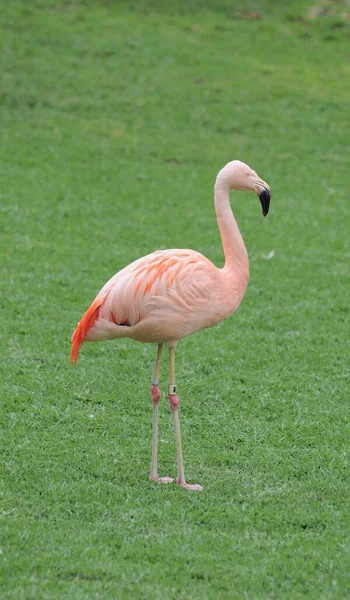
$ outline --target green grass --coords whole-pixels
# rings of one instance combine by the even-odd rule
[[[0,588],[1,600],[87,599],[279,599],[337,600],[350,598],[349,555],[349,446],[348,294],[349,228],[348,111],[350,103],[349,8],[346,2],[293,2],[208,0],[165,2],[12,1],[1,6],[1,272],[2,338]],[[273,188],[271,212],[265,221],[253,195],[233,193],[232,204],[248,248],[251,265],[251,281],[239,313],[220,325],[181,342],[177,352],[177,380],[180,394],[185,466],[188,479],[206,486],[202,494],[148,483],[151,446],[151,403],[149,389],[156,348],[125,341],[84,346],[77,369],[68,364],[70,334],[97,291],[112,274],[141,255],[162,247],[193,247],[221,266],[222,252],[213,209],[212,190],[217,170],[234,157],[248,162]],[[170,413],[163,396],[160,419],[160,475],[176,474],[175,451]],[[166,364],[161,377],[166,389]]]

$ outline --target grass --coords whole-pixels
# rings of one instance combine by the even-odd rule
[[[3,600],[100,599],[344,599],[350,597],[349,556],[349,519],[348,296],[348,202],[349,10],[346,2],[243,2],[178,0],[165,8],[160,0],[133,2],[12,1],[2,6],[1,179],[2,392],[1,413],[1,561],[0,596]],[[250,195],[235,193],[231,201],[250,253],[251,281],[239,313],[214,329],[204,331],[180,343],[177,354],[177,380],[180,392],[185,464],[188,479],[206,485],[201,495],[147,482],[151,448],[151,405],[149,389],[156,349],[126,341],[84,346],[77,369],[68,364],[70,335],[78,319],[105,281],[125,264],[159,247],[193,247],[222,265],[222,253],[213,209],[212,189],[217,170],[234,157],[250,163],[273,188],[271,214],[263,221],[257,201]],[[175,475],[175,450],[169,409],[163,398],[160,419],[160,475]],[[161,376],[165,392],[166,365]]]

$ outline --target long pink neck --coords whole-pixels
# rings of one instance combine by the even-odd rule
[[[249,275],[249,264],[248,257],[244,242],[231,209],[229,197],[230,189],[226,182],[221,179],[219,175],[214,188],[215,196],[215,207],[217,219],[222,241],[223,249],[225,257],[225,270],[231,273],[235,276],[238,276],[247,283]]]

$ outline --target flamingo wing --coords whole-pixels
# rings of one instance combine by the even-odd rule
[[[155,252],[132,263],[109,280],[101,290],[92,304],[79,323],[73,335],[71,360],[76,362],[80,345],[83,341],[109,339],[121,337],[130,337],[143,341],[156,342],[161,338],[169,342],[169,335],[175,335],[179,339],[199,329],[213,324],[213,306],[210,306],[210,298],[216,291],[218,270],[205,256],[191,250],[166,250]]]

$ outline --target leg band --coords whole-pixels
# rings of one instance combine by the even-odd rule
[[[180,401],[179,397],[175,394],[168,394],[168,397],[171,409],[174,410],[178,409]]]
[[[153,384],[151,388],[152,400],[154,404],[158,404],[160,400],[161,396],[161,393],[158,385],[154,384]]]

